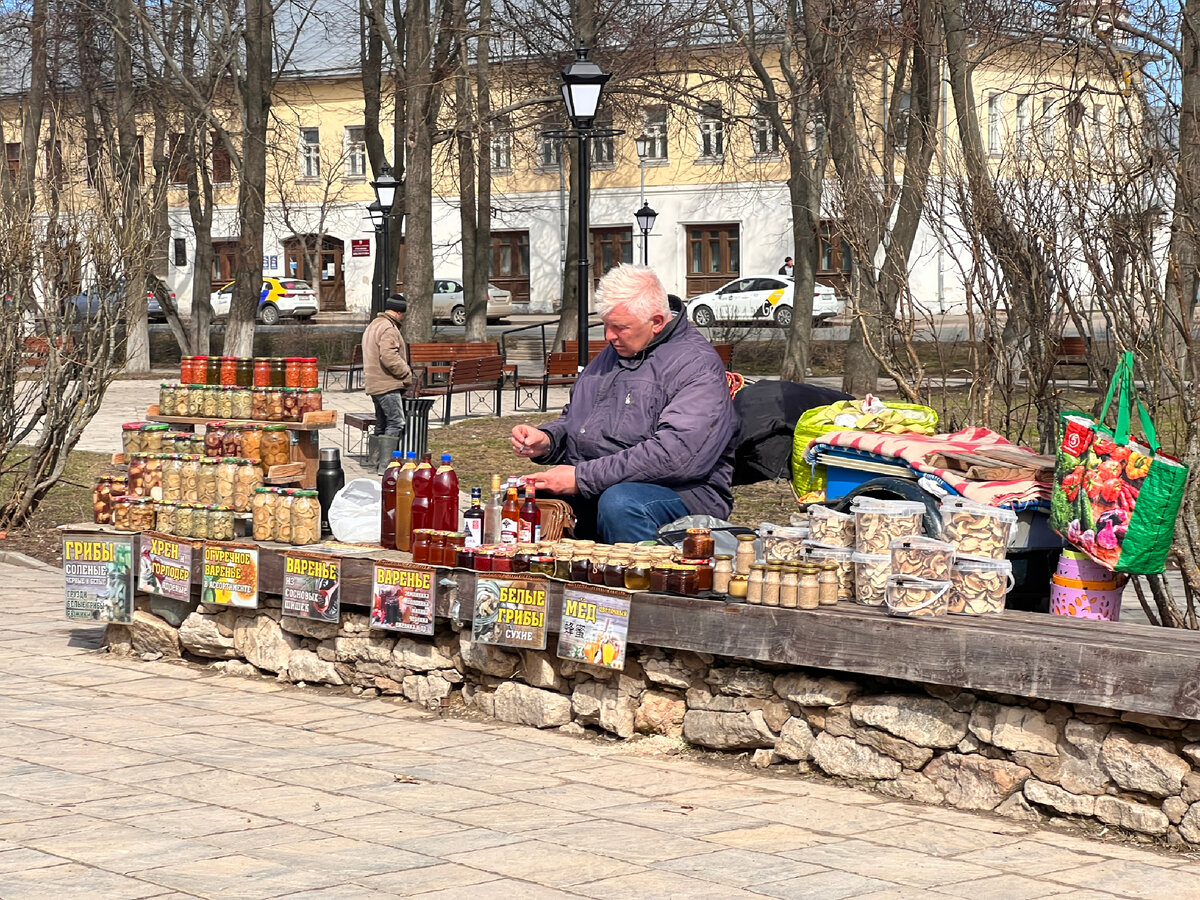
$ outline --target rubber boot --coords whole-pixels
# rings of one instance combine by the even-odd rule
[[[383,436],[372,433],[367,436],[368,442],[368,452],[366,462],[366,467],[367,471],[374,471],[378,469],[380,457],[381,447],[380,441]]]
[[[393,459],[393,453],[399,449],[400,439],[398,436],[391,436],[381,435],[375,437],[379,442],[379,459],[375,470],[377,474],[382,475]]]

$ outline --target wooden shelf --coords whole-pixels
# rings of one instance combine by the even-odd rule
[[[184,417],[162,416],[157,414],[158,405],[152,405],[148,410],[145,419],[152,422],[192,425],[202,425],[214,421],[227,421],[231,424],[283,425],[292,431],[317,431],[337,427],[337,411],[330,409],[307,414],[302,422],[229,419],[223,420],[216,417]]]

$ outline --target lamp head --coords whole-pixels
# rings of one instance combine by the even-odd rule
[[[378,177],[371,184],[376,194],[377,201],[381,208],[384,217],[389,216],[393,205],[398,185],[392,174],[390,166],[386,163],[381,167]]]
[[[635,216],[639,229],[646,233],[650,232],[653,228],[657,217],[657,212],[644,203],[641,209],[638,210]]]
[[[562,92],[572,126],[576,128],[591,128],[596,116],[604,86],[611,77],[609,73],[604,72],[596,63],[588,58],[588,49],[580,46],[576,51],[576,58],[562,72]]]

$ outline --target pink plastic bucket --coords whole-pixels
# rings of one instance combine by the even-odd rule
[[[1090,585],[1085,582],[1078,583],[1074,586],[1060,584],[1057,575],[1052,580],[1050,598],[1050,612],[1055,615],[1118,622],[1124,586],[1123,582],[1113,589],[1107,587],[1111,580],[1099,582],[1100,586]]]
[[[1057,568],[1056,574],[1064,578],[1090,582],[1110,581],[1115,577],[1113,572],[1101,566],[1090,559],[1082,552],[1070,550],[1064,550],[1060,556]]]

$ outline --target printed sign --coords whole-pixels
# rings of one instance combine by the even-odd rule
[[[370,250],[370,239],[351,239],[351,253],[352,257],[368,257],[371,255]]]
[[[628,627],[631,602],[630,595],[623,592],[571,583],[564,587],[562,619],[557,654],[559,658],[585,662],[592,665],[619,670],[625,667]]]
[[[269,272],[275,272],[278,268],[278,255],[263,255],[263,270]]]
[[[133,536],[117,537],[106,535],[76,536],[64,539],[63,550],[65,593],[65,615],[69,619],[100,620],[119,623],[131,621],[134,595]]]
[[[283,583],[282,614],[291,616],[327,622],[338,622],[340,612],[340,575],[341,559],[334,557],[288,552],[285,556],[285,567]]]
[[[430,636],[435,633],[433,580],[436,570],[425,565],[376,562],[374,569],[370,626],[376,628]]]
[[[185,602],[190,600],[191,590],[192,545],[190,541],[182,541],[163,534],[148,532],[140,536],[140,557],[137,578],[137,589],[146,592]]]
[[[258,608],[258,568],[259,552],[256,546],[250,545],[223,543],[207,543],[204,548],[202,586],[202,602],[244,608]]]
[[[529,649],[544,649],[546,645],[546,581],[543,576],[493,574],[476,578],[472,639],[480,643]]]

